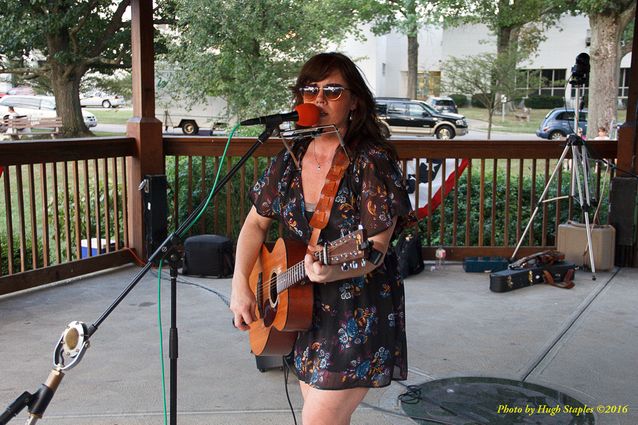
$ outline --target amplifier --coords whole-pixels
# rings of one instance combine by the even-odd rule
[[[590,265],[589,253],[587,252],[588,244],[585,224],[577,223],[569,221],[568,223],[560,224],[558,229],[557,244],[557,250],[565,254],[565,260],[580,266],[585,265]],[[614,267],[615,237],[616,233],[614,227],[610,225],[594,225],[591,232],[593,256],[596,270],[608,270]]]

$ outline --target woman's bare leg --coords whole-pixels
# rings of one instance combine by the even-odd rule
[[[301,390],[304,401],[302,413],[302,421],[303,425],[349,425],[351,416],[354,411],[368,392],[368,388],[356,388],[341,390],[322,390],[311,387],[304,382],[300,382]]]

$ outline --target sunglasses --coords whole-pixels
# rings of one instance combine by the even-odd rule
[[[299,88],[299,91],[305,101],[314,101],[318,96],[320,91],[323,90],[323,94],[326,99],[330,101],[335,101],[339,99],[342,95],[344,91],[349,89],[342,86],[338,84],[331,84],[323,87],[313,86],[315,85],[310,85]]]

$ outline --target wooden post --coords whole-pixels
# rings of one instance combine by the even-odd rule
[[[630,176],[622,170],[630,171],[634,175],[638,174],[638,141],[636,113],[638,112],[638,72],[634,72],[638,69],[638,19],[634,20],[634,34],[632,50],[631,69],[627,107],[626,123],[620,128],[618,135],[618,140],[617,163],[618,169],[617,176]],[[629,255],[634,258],[630,266],[634,267],[638,266],[638,243],[634,243],[632,250],[633,255]],[[638,240],[638,229],[635,229],[636,234],[634,240]],[[633,214],[638,205],[634,205]],[[638,9],[635,16],[638,18]]]
[[[133,117],[127,122],[127,135],[136,139],[136,154],[128,159],[128,223],[130,247],[135,249],[139,256],[146,259],[149,254],[145,251],[144,224],[142,194],[138,188],[144,176],[150,174],[164,174],[164,159],[162,135],[162,123],[155,116],[154,68],[153,21],[153,0],[131,0],[132,72],[132,91]]]

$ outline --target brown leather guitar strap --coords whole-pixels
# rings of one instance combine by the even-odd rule
[[[309,223],[313,230],[308,246],[307,253],[312,253],[318,250],[317,244],[321,230],[327,226],[334,201],[341,181],[349,165],[349,159],[342,147],[338,147],[335,153],[331,167],[328,173],[313,215]]]

